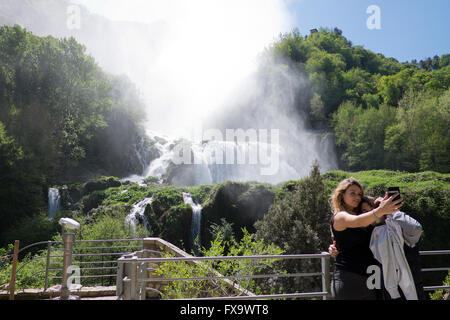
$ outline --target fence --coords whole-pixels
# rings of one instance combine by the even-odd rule
[[[163,294],[164,286],[171,282],[178,281],[215,281],[211,287],[219,288],[227,296],[218,296],[196,297],[193,299],[198,300],[218,299],[227,300],[280,299],[303,298],[321,297],[325,300],[330,297],[330,255],[325,252],[318,254],[274,255],[232,256],[198,257],[187,256],[164,258],[140,258],[139,255],[145,254],[145,250],[139,254],[125,256],[119,259],[119,270],[117,278],[117,295],[122,297],[125,300],[145,300],[148,296],[149,289],[159,295]],[[210,261],[223,261],[228,260],[237,261],[276,260],[278,261],[288,259],[321,259],[321,271],[305,273],[290,273],[246,274],[224,276],[211,269],[208,276],[195,276],[171,278],[166,278],[154,273],[155,267],[158,263],[184,262],[199,263]],[[239,285],[239,280],[260,279],[276,279],[292,277],[311,277],[314,276],[321,276],[322,291],[310,292],[255,295],[246,288]],[[149,283],[159,283],[164,283],[156,289],[153,285],[148,286]],[[209,292],[217,292],[217,290],[210,289]],[[190,297],[181,297],[184,301]],[[149,249],[149,253],[156,252]]]
[[[419,252],[421,256],[425,256],[446,255],[450,255],[450,250],[435,250],[431,251],[421,251]],[[424,286],[424,291],[431,291],[445,289],[450,289],[450,285],[440,285],[438,286]],[[435,267],[433,268],[423,268],[422,267],[421,272],[430,272],[445,271],[449,271],[450,267]]]
[[[308,298],[317,297],[321,297],[325,300],[330,298],[330,255],[325,252],[318,254],[274,255],[242,256],[193,257],[184,255],[184,256],[165,258],[162,257],[142,258],[143,252],[139,254],[125,256],[119,259],[119,264],[118,283],[121,283],[117,290],[117,295],[122,295],[122,299],[139,300],[145,300],[148,296],[147,290],[151,290],[155,292],[159,295],[163,293],[160,285],[156,290],[152,284],[149,288],[148,284],[157,283],[159,282],[165,284],[178,281],[205,281],[220,280],[261,279],[266,278],[277,279],[285,277],[306,277],[321,276],[322,291],[310,292],[256,295],[250,293],[244,289],[240,289],[240,294],[230,294],[226,296],[202,297],[196,297],[195,300],[206,300],[210,299],[227,300],[272,299]],[[321,270],[316,272],[282,274],[284,273],[236,275],[224,276],[217,273],[211,276],[202,276],[167,278],[156,275],[153,272],[157,263],[183,262],[192,262],[199,263],[208,261],[241,260],[261,260],[264,259],[273,259],[277,260],[296,259],[321,259]],[[450,250],[436,250],[434,251],[420,251],[420,256],[441,255],[446,255],[450,254]],[[450,289],[450,285],[439,285],[437,286],[425,286],[423,291],[430,291],[444,289]],[[449,271],[450,267],[439,267],[437,268],[422,268],[421,272]],[[130,264],[127,270],[126,264]]]
[[[206,297],[202,299],[260,299],[300,298],[321,297],[326,300],[330,295],[330,257],[328,253],[312,254],[260,256],[244,256],[192,257],[164,240],[156,238],[135,238],[129,239],[77,240],[70,253],[73,258],[73,265],[79,266],[80,273],[79,278],[83,286],[108,284],[117,286],[117,295],[122,295],[124,299],[144,299],[148,297],[150,291],[159,295],[161,291],[149,285],[159,282],[163,284],[173,281],[221,281],[237,290],[232,295],[225,297]],[[316,272],[283,274],[282,273],[243,275],[221,275],[217,273],[203,277],[193,277],[165,278],[160,276],[156,277],[152,273],[158,263],[172,262],[204,263],[209,261],[240,260],[254,260],[271,259],[275,260],[292,259],[321,259],[321,269]],[[14,260],[9,288],[10,292],[10,299],[14,299],[14,284],[16,276],[30,263],[38,260],[45,261],[45,267],[33,273],[30,277],[44,273],[44,291],[48,289],[50,284],[60,284],[63,277],[64,242],[60,241],[46,241],[35,243],[20,249],[16,240],[14,254],[10,255]],[[236,285],[236,281],[244,279],[281,278],[284,277],[321,277],[322,286],[321,291],[313,292],[255,295]],[[19,254],[24,253],[26,250],[46,245],[46,249],[40,251],[46,254],[34,257],[15,270]],[[437,250],[433,251],[420,251],[420,256],[441,255],[450,255],[450,250]],[[424,286],[424,291],[430,291],[442,289],[450,289],[448,285]],[[423,268],[421,272],[449,271],[450,267],[437,267],[435,268]],[[175,253],[176,257],[168,258],[162,257],[161,253],[168,251]],[[135,256],[139,248],[144,253],[154,253],[150,257],[145,255]]]
[[[129,239],[78,240],[75,241],[71,251],[71,264],[78,266],[80,272],[79,276],[80,284],[85,286],[96,285],[115,285],[117,265],[117,259],[121,256],[142,248],[142,238],[132,238]],[[34,250],[45,254],[36,256],[20,265],[16,271],[17,259],[13,266],[11,280],[8,284],[11,292],[10,300],[14,298],[13,293],[15,289],[15,279],[25,270],[26,266],[34,262],[45,261],[45,267],[35,272],[28,277],[32,278],[44,273],[44,283],[43,288],[45,292],[52,285],[61,284],[63,278],[64,260],[64,241],[44,241],[31,244],[18,250],[18,241],[16,241],[15,248],[16,252],[10,256],[17,257],[29,250]]]

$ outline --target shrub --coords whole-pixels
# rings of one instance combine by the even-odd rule
[[[329,227],[331,212],[328,200],[330,192],[319,171],[319,166],[315,162],[308,178],[299,181],[295,186],[290,186],[291,191],[282,192],[282,196],[278,196],[263,219],[255,223],[257,239],[263,239],[265,243],[272,243],[278,246],[288,254],[304,254],[319,253],[329,246],[331,239]],[[289,292],[302,292],[311,291],[320,284],[320,279],[309,277],[284,279],[279,285],[284,287]],[[299,272],[317,272],[320,268],[320,259],[303,260],[287,260],[282,263],[283,267],[290,273]]]
[[[448,290],[440,289],[442,290],[436,290],[435,292],[431,293],[430,294],[430,299],[433,300],[449,300],[450,290],[446,289]],[[449,271],[442,285],[445,286],[449,286],[450,284],[450,271]]]
[[[163,276],[165,278],[186,278],[216,276],[213,271],[217,271],[223,276],[251,275],[264,273],[283,272],[278,270],[273,259],[251,260],[242,259],[237,260],[203,261],[197,264],[188,264],[185,262],[170,262],[162,263],[159,268],[155,271],[157,275]],[[233,239],[229,241],[225,240],[223,234],[219,232],[214,240],[213,240],[209,249],[202,248],[201,253],[204,257],[212,256],[225,256],[225,247],[229,248],[229,256],[266,255],[278,255],[284,252],[274,244],[267,245],[261,240],[258,241],[253,238],[244,227],[242,231],[243,235],[242,239],[238,242]],[[161,293],[162,298],[167,299],[176,299],[206,297],[228,296],[239,292],[230,292],[229,285],[221,279],[214,279],[212,280],[193,280],[171,281],[166,285]],[[261,294],[273,292],[274,288],[270,285],[270,280],[265,279],[257,281],[245,278],[235,280],[238,285],[245,289],[257,294]],[[172,255],[168,254],[164,257],[172,257]]]

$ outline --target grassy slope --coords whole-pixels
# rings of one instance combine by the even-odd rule
[[[406,189],[412,191],[417,191],[432,186],[440,186],[446,190],[450,190],[450,174],[445,174],[429,171],[414,173],[409,173],[396,171],[380,170],[372,170],[368,171],[353,172],[337,171],[331,171],[324,174],[325,178],[330,179],[330,183],[333,187],[337,185],[340,180],[350,177],[354,177],[362,182],[364,187],[371,189],[381,185],[392,186],[398,186],[401,190]]]

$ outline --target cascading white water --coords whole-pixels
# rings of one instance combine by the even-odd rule
[[[143,177],[147,177],[151,176],[156,177],[161,179],[162,176],[166,171],[173,157],[173,153],[172,149],[175,142],[174,140],[167,137],[161,138],[161,135],[157,135],[149,131],[147,133],[150,137],[152,139],[156,141],[154,145],[158,151],[160,156],[152,161],[152,162],[148,164],[143,173]]]
[[[135,231],[136,233],[136,228],[137,224],[141,222],[149,233],[151,233],[151,229],[150,224],[149,224],[147,219],[144,214],[146,206],[151,203],[153,199],[150,197],[151,198],[146,198],[137,203],[133,205],[133,207],[128,215],[126,216],[125,221],[126,226],[131,227],[134,233]]]
[[[56,188],[49,188],[48,195],[48,217],[50,218],[54,218],[55,214],[60,210],[61,202],[61,197],[58,189]]]
[[[212,140],[210,141],[195,142],[189,141],[189,147],[186,151],[190,153],[189,159],[191,159],[190,163],[181,163],[191,165],[189,169],[184,169],[171,176],[172,180],[171,183],[175,185],[190,185],[213,184],[231,180],[236,181],[259,181],[273,183],[277,183],[281,181],[285,181],[299,177],[301,175],[285,160],[283,151],[280,146],[262,142],[240,143],[233,141],[222,141]],[[165,141],[154,143],[160,153],[160,157],[150,162],[142,175],[141,180],[150,176],[159,178],[161,183],[164,175],[171,164],[175,163],[174,158],[178,159],[183,158],[183,154],[185,150],[175,149],[179,141],[165,137]],[[254,163],[250,163],[249,154],[257,150],[257,155],[264,152],[268,153],[277,151],[280,155],[279,160],[277,173],[273,175],[261,175],[261,168],[268,168],[268,164]],[[140,177],[134,176],[125,179],[136,182]],[[228,155],[232,155],[232,162],[229,161]],[[157,137],[154,134],[151,138]]]
[[[191,238],[192,248],[194,252],[198,253],[198,250],[201,246],[200,230],[201,226],[201,218],[202,208],[201,204],[195,204],[190,194],[185,192],[183,192],[183,196],[184,202],[185,204],[189,204],[192,208],[191,232]]]

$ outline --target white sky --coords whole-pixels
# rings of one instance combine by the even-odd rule
[[[294,19],[287,8],[286,0],[71,0],[87,7],[90,12],[102,15],[112,20],[136,21],[145,23],[164,22],[165,30],[161,38],[150,40],[158,44],[158,56],[143,53],[142,39],[129,38],[126,44],[122,44],[134,57],[131,61],[137,66],[138,74],[129,74],[131,78],[139,84],[148,98],[148,105],[153,108],[160,107],[162,111],[150,110],[155,112],[167,114],[167,121],[176,123],[163,123],[172,130],[180,128],[185,123],[196,123],[215,112],[241,81],[255,69],[256,57],[277,38],[280,33],[291,31]],[[138,77],[144,78],[146,83],[139,83]]]

